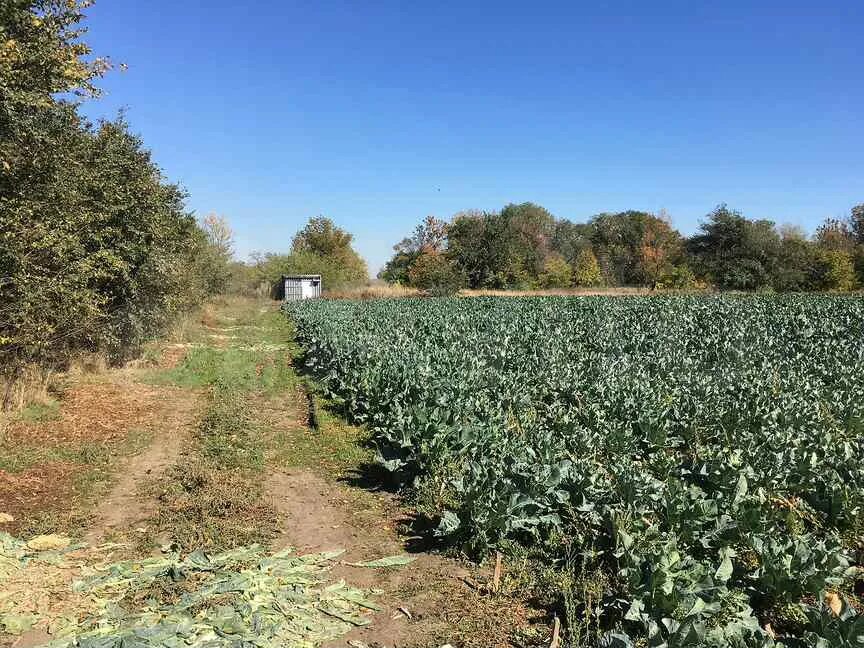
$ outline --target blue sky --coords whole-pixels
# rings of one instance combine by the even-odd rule
[[[286,251],[293,234],[311,216],[325,214],[350,231],[374,272],[387,258],[393,245],[427,214],[447,218],[463,208],[497,209],[509,202],[537,201],[558,216],[581,222],[601,211],[666,209],[677,228],[689,234],[715,205],[724,201],[748,215],[798,224],[811,231],[825,216],[839,216],[864,199],[864,82],[864,2],[842,2],[449,2],[331,1],[100,0],[89,11],[89,41],[97,52],[129,65],[129,70],[104,79],[105,98],[86,107],[89,116],[111,116],[122,106],[168,176],[189,189],[189,206],[200,215],[216,210],[230,218],[241,258],[254,250]]]

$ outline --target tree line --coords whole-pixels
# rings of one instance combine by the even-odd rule
[[[79,112],[82,102],[101,94],[95,83],[113,66],[106,58],[94,58],[82,38],[87,30],[81,25],[90,0],[7,0],[0,4],[0,405],[8,409],[17,397],[22,377],[34,367],[44,372],[65,367],[72,358],[81,353],[101,353],[113,361],[128,357],[147,339],[164,330],[176,315],[224,288],[230,279],[231,233],[224,220],[214,216],[198,222],[185,206],[186,193],[180,186],[167,180],[122,115],[113,120],[91,123]]]
[[[236,262],[233,267],[232,291],[244,294],[268,295],[280,299],[282,286],[280,279],[283,275],[302,274],[321,274],[324,290],[328,292],[343,290],[367,284],[369,277],[366,263],[353,247],[353,235],[334,224],[332,220],[322,215],[311,219],[294,235],[289,253],[261,252],[252,253],[249,263]]]
[[[413,233],[394,246],[394,253],[378,276],[386,281],[438,292],[449,292],[462,288],[524,289],[611,286],[649,286],[653,288],[686,288],[715,287],[720,289],[793,291],[852,290],[864,285],[864,204],[853,207],[847,218],[825,220],[810,238],[799,228],[766,220],[752,220],[722,204],[704,218],[697,233],[687,238],[673,228],[667,215],[635,211],[598,214],[583,224],[557,218],[539,204],[510,204],[495,212],[470,211],[458,213],[448,222],[429,216],[416,227]]]

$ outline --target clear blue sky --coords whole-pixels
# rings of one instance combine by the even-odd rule
[[[101,0],[89,10],[90,40],[96,52],[129,64],[128,73],[112,73],[103,83],[108,96],[86,108],[90,116],[112,115],[121,105],[168,175],[190,190],[190,205],[200,216],[213,210],[226,215],[235,227],[238,253],[287,250],[292,235],[310,216],[325,214],[355,234],[356,245],[375,271],[389,255],[391,247],[427,213],[446,218],[465,208],[496,209],[509,202],[537,201],[558,216],[582,222],[599,211],[666,209],[677,227],[687,234],[722,200],[750,216],[800,224],[810,231],[825,216],[840,216],[864,199],[864,2],[560,2],[435,2],[345,1]]]

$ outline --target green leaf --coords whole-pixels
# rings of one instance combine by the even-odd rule
[[[400,554],[369,561],[361,562],[346,562],[347,565],[358,567],[377,568],[403,566],[416,560],[416,557],[405,554]]]

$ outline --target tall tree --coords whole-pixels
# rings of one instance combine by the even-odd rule
[[[473,289],[490,285],[493,273],[494,241],[490,231],[493,215],[481,212],[475,210],[462,212],[455,215],[448,227],[448,238],[447,255],[465,274],[468,285]],[[490,249],[489,244],[493,244]]]
[[[715,209],[700,226],[700,232],[689,240],[689,249],[695,260],[698,274],[721,287],[746,290],[763,288],[769,285],[778,262],[780,250],[780,237],[771,220],[750,220],[723,204]]]
[[[447,244],[447,223],[430,215],[417,225],[411,237],[407,237],[403,239],[393,247],[394,254],[379,273],[378,277],[392,283],[398,283],[404,285],[411,283],[409,273],[412,265],[422,253],[440,254],[444,252]]]
[[[652,285],[680,259],[683,247],[683,239],[677,231],[673,229],[667,219],[645,212],[631,210],[614,214],[600,214],[592,219],[592,246],[605,272],[613,284],[624,285]]]
[[[329,256],[342,253],[351,248],[353,235],[335,225],[331,219],[320,216],[311,218],[303,228],[295,234],[292,243],[292,252],[307,252],[321,256]]]
[[[589,223],[574,223],[566,219],[556,221],[551,244],[552,249],[563,257],[571,266],[575,264],[580,253],[584,250],[591,249],[591,240],[593,228]]]
[[[848,221],[831,218],[827,218],[817,229],[815,235],[815,240],[818,246],[824,249],[851,253],[856,245],[856,236]]]

